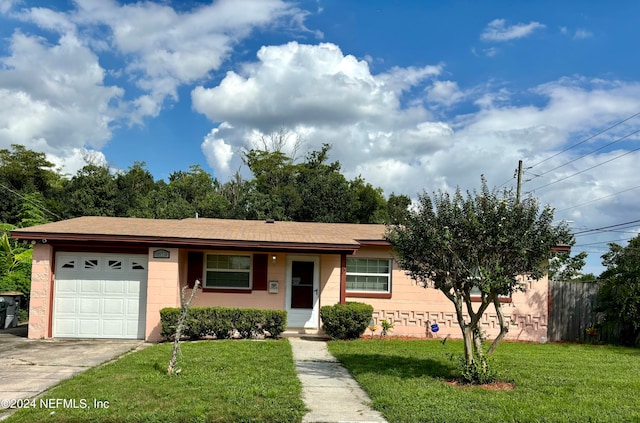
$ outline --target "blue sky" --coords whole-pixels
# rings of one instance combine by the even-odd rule
[[[306,1],[262,0],[123,2],[108,0],[48,1],[0,0],[0,149],[16,143],[44,153],[71,174],[89,158],[121,170],[141,160],[158,179],[197,163],[224,182],[237,170],[249,176],[240,161],[242,151],[259,146],[277,130],[286,131],[288,152],[298,145],[298,157],[326,143],[332,144],[331,160],[339,160],[347,177],[361,176],[385,191],[415,196],[424,190],[475,189],[483,173],[491,186],[513,186],[517,161],[525,161],[525,190],[557,208],[557,218],[570,221],[576,232],[636,221],[640,211],[637,169],[640,115],[586,141],[590,137],[640,112],[640,80],[637,50],[639,3],[635,1],[602,2],[580,1],[439,1]],[[591,252],[587,271],[600,272],[599,263],[607,241],[624,242],[639,232],[640,225],[631,224],[579,236],[577,249]]]

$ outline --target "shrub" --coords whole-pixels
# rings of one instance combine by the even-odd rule
[[[193,339],[197,339],[209,336],[214,336],[218,339],[230,338],[236,331],[243,338],[249,338],[259,335],[264,335],[266,330],[272,338],[278,337],[286,328],[287,314],[284,310],[270,310],[217,307],[192,307],[189,311],[183,329],[183,336]],[[181,308],[164,308],[160,311],[161,319],[161,335],[166,339],[170,339],[175,332],[175,328]]]
[[[372,306],[367,304],[355,302],[348,302],[345,304],[336,304],[332,306],[325,306],[321,307],[320,312],[324,330],[331,338],[346,340],[359,338],[364,333],[372,318],[373,310]]]
[[[494,365],[489,360],[486,356],[475,353],[473,362],[468,364],[463,355],[459,355],[458,360],[458,366],[461,376],[461,381],[465,383],[481,385],[491,383],[497,381],[497,372]]]

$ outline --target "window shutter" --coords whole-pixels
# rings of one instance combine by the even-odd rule
[[[189,288],[194,288],[195,280],[198,279],[201,281],[200,287],[202,287],[204,283],[203,276],[203,260],[204,254],[201,252],[188,252],[187,275],[187,284]]]
[[[253,254],[253,290],[267,290],[268,284],[268,254]]]

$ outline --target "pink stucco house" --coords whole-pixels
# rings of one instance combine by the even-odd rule
[[[283,222],[209,219],[159,220],[131,218],[82,217],[13,231],[12,237],[34,244],[29,329],[29,338],[122,338],[156,340],[160,338],[160,308],[180,306],[180,288],[200,278],[204,288],[195,298],[193,305],[247,307],[287,310],[288,314],[288,330],[313,331],[321,329],[319,307],[347,301],[367,302],[374,307],[374,318],[377,322],[386,319],[394,323],[392,335],[427,337],[460,336],[452,304],[437,290],[419,287],[395,264],[391,247],[384,239],[385,225]],[[548,282],[546,278],[539,281],[526,282],[524,291],[504,299],[505,313],[511,322],[508,338],[535,341],[547,336]],[[496,315],[488,311],[482,318],[482,327],[490,338],[499,332]],[[436,334],[430,333],[429,326],[437,323],[441,330]]]

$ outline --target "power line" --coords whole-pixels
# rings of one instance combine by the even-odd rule
[[[569,150],[587,142],[596,137],[616,127],[637,116],[640,115],[640,111],[636,113],[621,121],[579,142],[541,161],[536,163],[528,168],[529,169],[533,168]]]
[[[589,246],[602,244],[617,243],[623,241],[628,241],[634,238],[629,238],[627,239],[622,239],[606,241],[592,242],[594,243],[578,244],[577,244],[572,247]]]
[[[563,181],[588,171],[605,164],[623,157],[627,155],[635,152],[640,150],[640,147],[629,151],[613,158],[605,161],[593,166],[565,177],[557,180],[538,187],[530,191],[531,192],[541,189],[546,187]]]
[[[596,232],[601,231],[605,229],[615,228],[619,228],[621,226],[625,226],[640,222],[640,218],[639,220],[636,220],[628,222],[612,225],[602,227],[598,228],[590,229],[585,230],[574,233],[571,235],[579,235],[592,232]]]
[[[55,213],[50,211],[40,204],[33,201],[19,193],[6,186],[5,185],[0,183],[0,187],[1,187],[12,193],[17,196],[30,203],[39,209],[48,213],[56,217],[60,220],[64,219]]]
[[[640,185],[621,191],[605,196],[592,200],[573,206],[564,209],[558,210],[557,211],[558,213],[561,212],[586,205],[594,202],[608,198],[624,193],[630,191],[640,188]]]
[[[603,149],[615,143],[630,137],[635,134],[640,132],[640,128],[628,134],[613,141],[587,153],[577,158],[571,160],[565,163],[540,174],[535,175],[534,177],[526,181],[527,182],[543,176],[553,171],[568,165],[577,161],[587,156]]]

